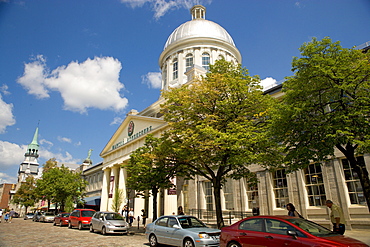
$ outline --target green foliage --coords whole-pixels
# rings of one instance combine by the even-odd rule
[[[123,204],[123,190],[121,189],[116,189],[116,190],[113,197],[112,204],[112,210],[115,212],[119,212],[119,211],[121,207],[122,202]]]
[[[324,161],[332,157],[336,148],[346,156],[351,166],[359,176],[370,208],[370,183],[368,173],[357,160],[356,156],[370,151],[370,121],[369,117],[370,107],[370,53],[364,53],[359,50],[342,48],[339,42],[332,42],[330,38],[325,38],[320,41],[313,37],[311,42],[303,44],[300,49],[302,57],[293,59],[292,70],[296,73],[287,79],[283,86],[284,96],[282,100],[282,104],[277,107],[273,119],[273,135],[281,142],[287,146],[285,150],[287,170],[297,170],[305,167],[311,162],[317,162]]]
[[[12,199],[13,203],[18,204],[25,207],[27,211],[27,207],[31,207],[34,206],[37,200],[36,188],[35,184],[35,180],[33,176],[27,176],[26,181],[21,183],[20,187],[16,192]]]
[[[279,162],[271,162],[279,156],[276,144],[272,142],[268,135],[268,118],[270,110],[274,103],[274,99],[269,95],[264,95],[259,84],[259,76],[249,76],[248,71],[240,66],[224,60],[220,60],[210,67],[210,72],[199,81],[162,93],[166,101],[163,106],[164,118],[170,128],[168,132],[168,139],[172,140],[175,152],[187,166],[182,172],[187,172],[190,177],[196,173],[210,180],[214,186],[216,211],[218,220],[218,226],[222,228],[223,224],[221,210],[220,191],[224,182],[227,177],[239,178],[249,175],[248,166],[257,162],[262,165],[271,166]]]
[[[46,163],[49,165],[47,170],[43,172],[41,179],[37,180],[37,188],[38,194],[42,196],[42,198],[46,199],[50,202],[59,203],[63,209],[68,198],[73,198],[73,201],[76,202],[83,197],[84,192],[87,182],[81,178],[80,173],[76,173],[63,166],[57,168],[55,160],[50,160]],[[55,166],[49,166],[54,161]]]

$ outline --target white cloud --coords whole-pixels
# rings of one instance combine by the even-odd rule
[[[16,121],[15,120],[12,110],[13,110],[13,104],[7,104],[7,103],[3,101],[2,96],[0,93],[0,134],[5,132],[6,127],[9,126],[14,125]]]
[[[70,143],[73,141],[71,139],[66,137],[62,137],[58,136],[57,139],[61,142],[65,142]]]
[[[48,160],[55,157],[56,161],[63,163],[71,163],[78,164],[80,161],[80,159],[74,159],[71,154],[67,152],[63,153],[54,153],[48,150],[44,149],[41,148],[39,152],[41,158],[47,161]]]
[[[161,77],[161,73],[159,72],[148,72],[146,75],[142,76],[142,83],[147,84],[149,88],[153,88],[157,89],[162,87]]]
[[[120,117],[115,117],[111,123],[109,124],[112,125],[121,124],[124,119]]]
[[[19,166],[22,162],[24,159],[24,155],[27,149],[27,145],[22,145],[22,146],[12,143],[5,141],[0,141],[0,161],[1,159],[0,166],[0,170],[4,170],[12,166]]]
[[[39,141],[41,145],[45,146],[45,144],[48,145],[49,148],[53,146],[54,144],[51,142],[47,140],[43,139],[42,139]]]
[[[273,87],[278,85],[277,81],[275,81],[277,80],[271,77],[266,77],[265,79],[261,80],[261,82],[260,83],[263,88],[263,90],[266,90]]]
[[[0,172],[0,184],[7,183],[13,183],[13,184],[17,183],[17,179],[18,180],[16,176],[10,176],[7,174]]]
[[[122,67],[118,60],[111,57],[96,57],[93,59],[88,58],[87,60],[81,63],[76,62],[72,62],[66,66],[59,67],[49,73],[46,65],[45,60],[42,56],[38,56],[35,61],[25,65],[25,71],[22,77],[18,78],[17,82],[27,89],[29,94],[33,94],[38,98],[48,98],[50,90],[59,91],[64,101],[64,109],[83,113],[87,113],[87,108],[95,108],[103,110],[108,110],[121,111],[127,106],[128,102],[127,98],[122,97],[120,93],[124,86],[119,80],[119,73]]]
[[[8,90],[8,86],[5,84],[3,84],[0,88],[0,92],[4,94],[5,95],[9,95],[10,93],[10,92],[6,90]]]
[[[133,8],[140,7],[147,3],[151,5],[153,12],[154,10],[154,15],[155,19],[158,19],[165,15],[167,12],[173,9],[183,8],[190,9],[193,5],[200,4],[204,5],[209,4],[213,1],[211,0],[121,0],[121,2],[129,5]]]

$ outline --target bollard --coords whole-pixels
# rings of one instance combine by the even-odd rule
[[[137,219],[138,224],[137,228],[139,231],[140,220],[140,216],[138,216]]]

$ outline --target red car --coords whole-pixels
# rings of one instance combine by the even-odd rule
[[[76,227],[80,230],[84,228],[89,228],[90,223],[93,215],[96,211],[92,209],[76,209],[71,212],[71,213],[68,220],[68,226],[69,228]]]
[[[62,212],[64,213],[60,213],[56,216],[55,216],[54,220],[54,224],[53,224],[54,226],[59,225],[60,227],[64,225],[68,225],[69,221],[69,217],[70,213]]]
[[[239,221],[230,226],[221,229],[220,242],[220,247],[242,247],[251,246],[255,247],[260,246],[274,246],[272,247],[282,246],[313,247],[311,246],[330,247],[334,246],[359,247],[368,246],[368,245],[358,240],[335,233],[326,228],[311,221],[295,217],[285,216],[254,216]]]

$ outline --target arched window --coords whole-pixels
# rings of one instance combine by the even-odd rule
[[[186,57],[186,70],[187,70],[192,67],[193,67],[193,55],[191,54],[187,54]]]
[[[207,70],[209,70],[210,56],[208,53],[203,53],[202,56],[202,67]]]
[[[178,63],[177,59],[174,59],[173,62],[173,80],[177,79],[178,77]]]

